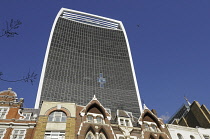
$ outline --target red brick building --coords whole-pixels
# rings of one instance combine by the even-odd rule
[[[74,103],[66,102],[50,102],[44,101],[39,111],[36,109],[22,108],[24,100],[21,97],[18,101],[17,94],[10,88],[4,91],[0,92],[0,139],[170,139],[166,128],[162,120],[157,117],[154,111],[150,111],[145,105],[143,112],[137,118],[130,112],[122,110],[118,110],[115,112],[111,112],[110,109],[104,108],[102,104],[98,101],[95,95],[91,101],[85,106],[78,105]]]
[[[29,139],[33,138],[34,131],[36,124],[36,119],[38,115],[39,111],[34,109],[31,109],[23,108],[24,99],[22,98],[21,97],[18,101],[17,95],[11,88],[7,88],[9,89],[1,92],[0,93],[0,139],[11,139],[15,138],[20,139]]]

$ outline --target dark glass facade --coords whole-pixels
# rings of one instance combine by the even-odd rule
[[[86,105],[93,97],[95,95],[105,108],[109,108],[112,112],[116,112],[117,109],[121,109],[133,112],[134,115],[139,116],[140,110],[135,86],[126,41],[123,31],[99,27],[86,24],[59,17],[55,26],[55,27],[50,45],[42,87],[40,103],[44,100],[47,101],[53,101],[72,102],[81,105]]]

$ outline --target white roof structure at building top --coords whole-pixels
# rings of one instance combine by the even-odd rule
[[[60,16],[61,17],[71,20],[87,24],[91,25],[96,26],[102,27],[110,29],[122,30],[120,26],[120,23],[122,22],[115,20],[104,17],[91,14],[87,13],[85,13],[77,11],[64,8],[62,8],[62,12]]]

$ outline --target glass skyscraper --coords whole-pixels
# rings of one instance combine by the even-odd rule
[[[36,108],[40,107],[42,101],[56,101],[76,103],[80,105],[86,105],[93,97],[95,95],[105,108],[109,108],[113,113],[118,109],[126,110],[133,113],[133,115],[139,116],[141,109],[141,103],[131,55],[126,34],[122,22],[116,20],[81,12],[62,8],[59,12],[54,22],[51,32],[47,48],[42,71],[35,107]]]

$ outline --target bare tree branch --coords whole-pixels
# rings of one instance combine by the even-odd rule
[[[7,37],[15,37],[13,36],[18,35],[18,33],[14,31],[14,30],[19,28],[22,23],[22,22],[18,20],[14,20],[12,18],[9,24],[7,20],[6,23],[6,29],[2,29],[2,33],[1,33],[0,37],[6,36]]]
[[[34,82],[37,77],[37,74],[34,72],[31,73],[29,69],[29,71],[27,75],[22,77],[21,79],[15,80],[10,80],[4,79],[2,78],[3,74],[4,73],[0,72],[0,81],[11,82],[18,82],[22,81],[25,82],[29,82],[33,85]]]

